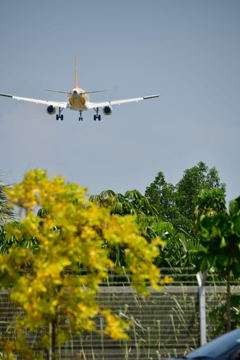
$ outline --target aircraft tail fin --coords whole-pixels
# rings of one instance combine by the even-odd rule
[[[78,81],[77,66],[77,59],[75,55],[74,60],[74,88],[78,88],[79,87],[78,85]]]

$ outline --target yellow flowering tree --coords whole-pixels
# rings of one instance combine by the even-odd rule
[[[111,260],[110,255],[110,248],[119,245],[123,248],[125,253],[127,270],[130,274],[133,286],[142,294],[146,294],[148,285],[158,290],[160,281],[160,272],[153,264],[154,258],[158,255],[160,240],[156,239],[150,243],[143,237],[139,235],[139,231],[133,216],[124,216],[112,215],[108,209],[100,207],[86,199],[86,190],[78,185],[66,182],[64,178],[56,176],[49,180],[45,171],[37,169],[26,173],[22,181],[7,191],[10,204],[21,211],[20,226],[7,225],[7,231],[16,238],[34,238],[38,243],[38,249],[20,248],[14,247],[6,254],[0,255],[0,278],[1,286],[5,288],[11,286],[11,299],[21,306],[25,314],[18,318],[15,327],[18,337],[17,342],[7,341],[2,345],[11,359],[14,353],[22,353],[26,359],[32,359],[32,353],[30,347],[24,341],[24,335],[26,331],[33,332],[37,329],[42,328],[48,329],[43,335],[37,347],[48,348],[48,359],[54,359],[56,346],[67,341],[68,335],[72,332],[77,334],[83,331],[97,331],[95,320],[96,316],[103,317],[105,326],[102,333],[116,339],[126,338],[127,324],[109,310],[102,309],[96,301],[96,295],[100,285],[107,276],[109,271],[119,271]],[[65,319],[64,329],[58,326],[58,318]]]

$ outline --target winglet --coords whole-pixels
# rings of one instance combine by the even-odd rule
[[[153,98],[160,97],[160,94],[155,94],[157,95],[144,96],[143,99],[146,100],[144,99],[149,99]]]
[[[74,88],[78,88],[78,81],[77,66],[77,59],[75,55],[74,60]]]
[[[0,96],[6,97],[13,98],[13,96],[8,94],[2,94],[1,92]]]

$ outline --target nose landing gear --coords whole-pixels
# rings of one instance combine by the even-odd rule
[[[80,110],[79,113],[79,121],[83,121],[82,112],[82,110]]]

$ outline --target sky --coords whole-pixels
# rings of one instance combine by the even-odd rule
[[[73,0],[42,0],[1,1],[0,17],[0,92],[21,96],[59,101],[66,101],[65,95],[50,93],[45,89],[71,90],[73,86],[73,58],[77,55],[78,63],[79,86],[86,90],[107,90],[102,93],[91,95],[92,102],[155,94],[161,94],[159,98],[141,102],[114,106],[112,116],[104,116],[101,122],[93,121],[93,111],[84,112],[84,122],[78,122],[78,113],[67,109],[64,113],[64,121],[56,121],[55,116],[47,115],[45,106],[15,101],[7,98],[0,98],[0,164],[1,180],[9,184],[19,182],[28,170],[36,168],[46,169],[49,175],[56,174],[64,176],[67,180],[88,188],[89,195],[108,189],[123,193],[128,190],[137,189],[143,193],[153,180],[159,171],[163,172],[167,182],[175,184],[180,180],[185,170],[203,161],[210,167],[216,167],[222,182],[226,184],[228,201],[240,195],[240,164],[239,157],[240,143],[239,139],[240,129],[240,0],[234,0]]]

